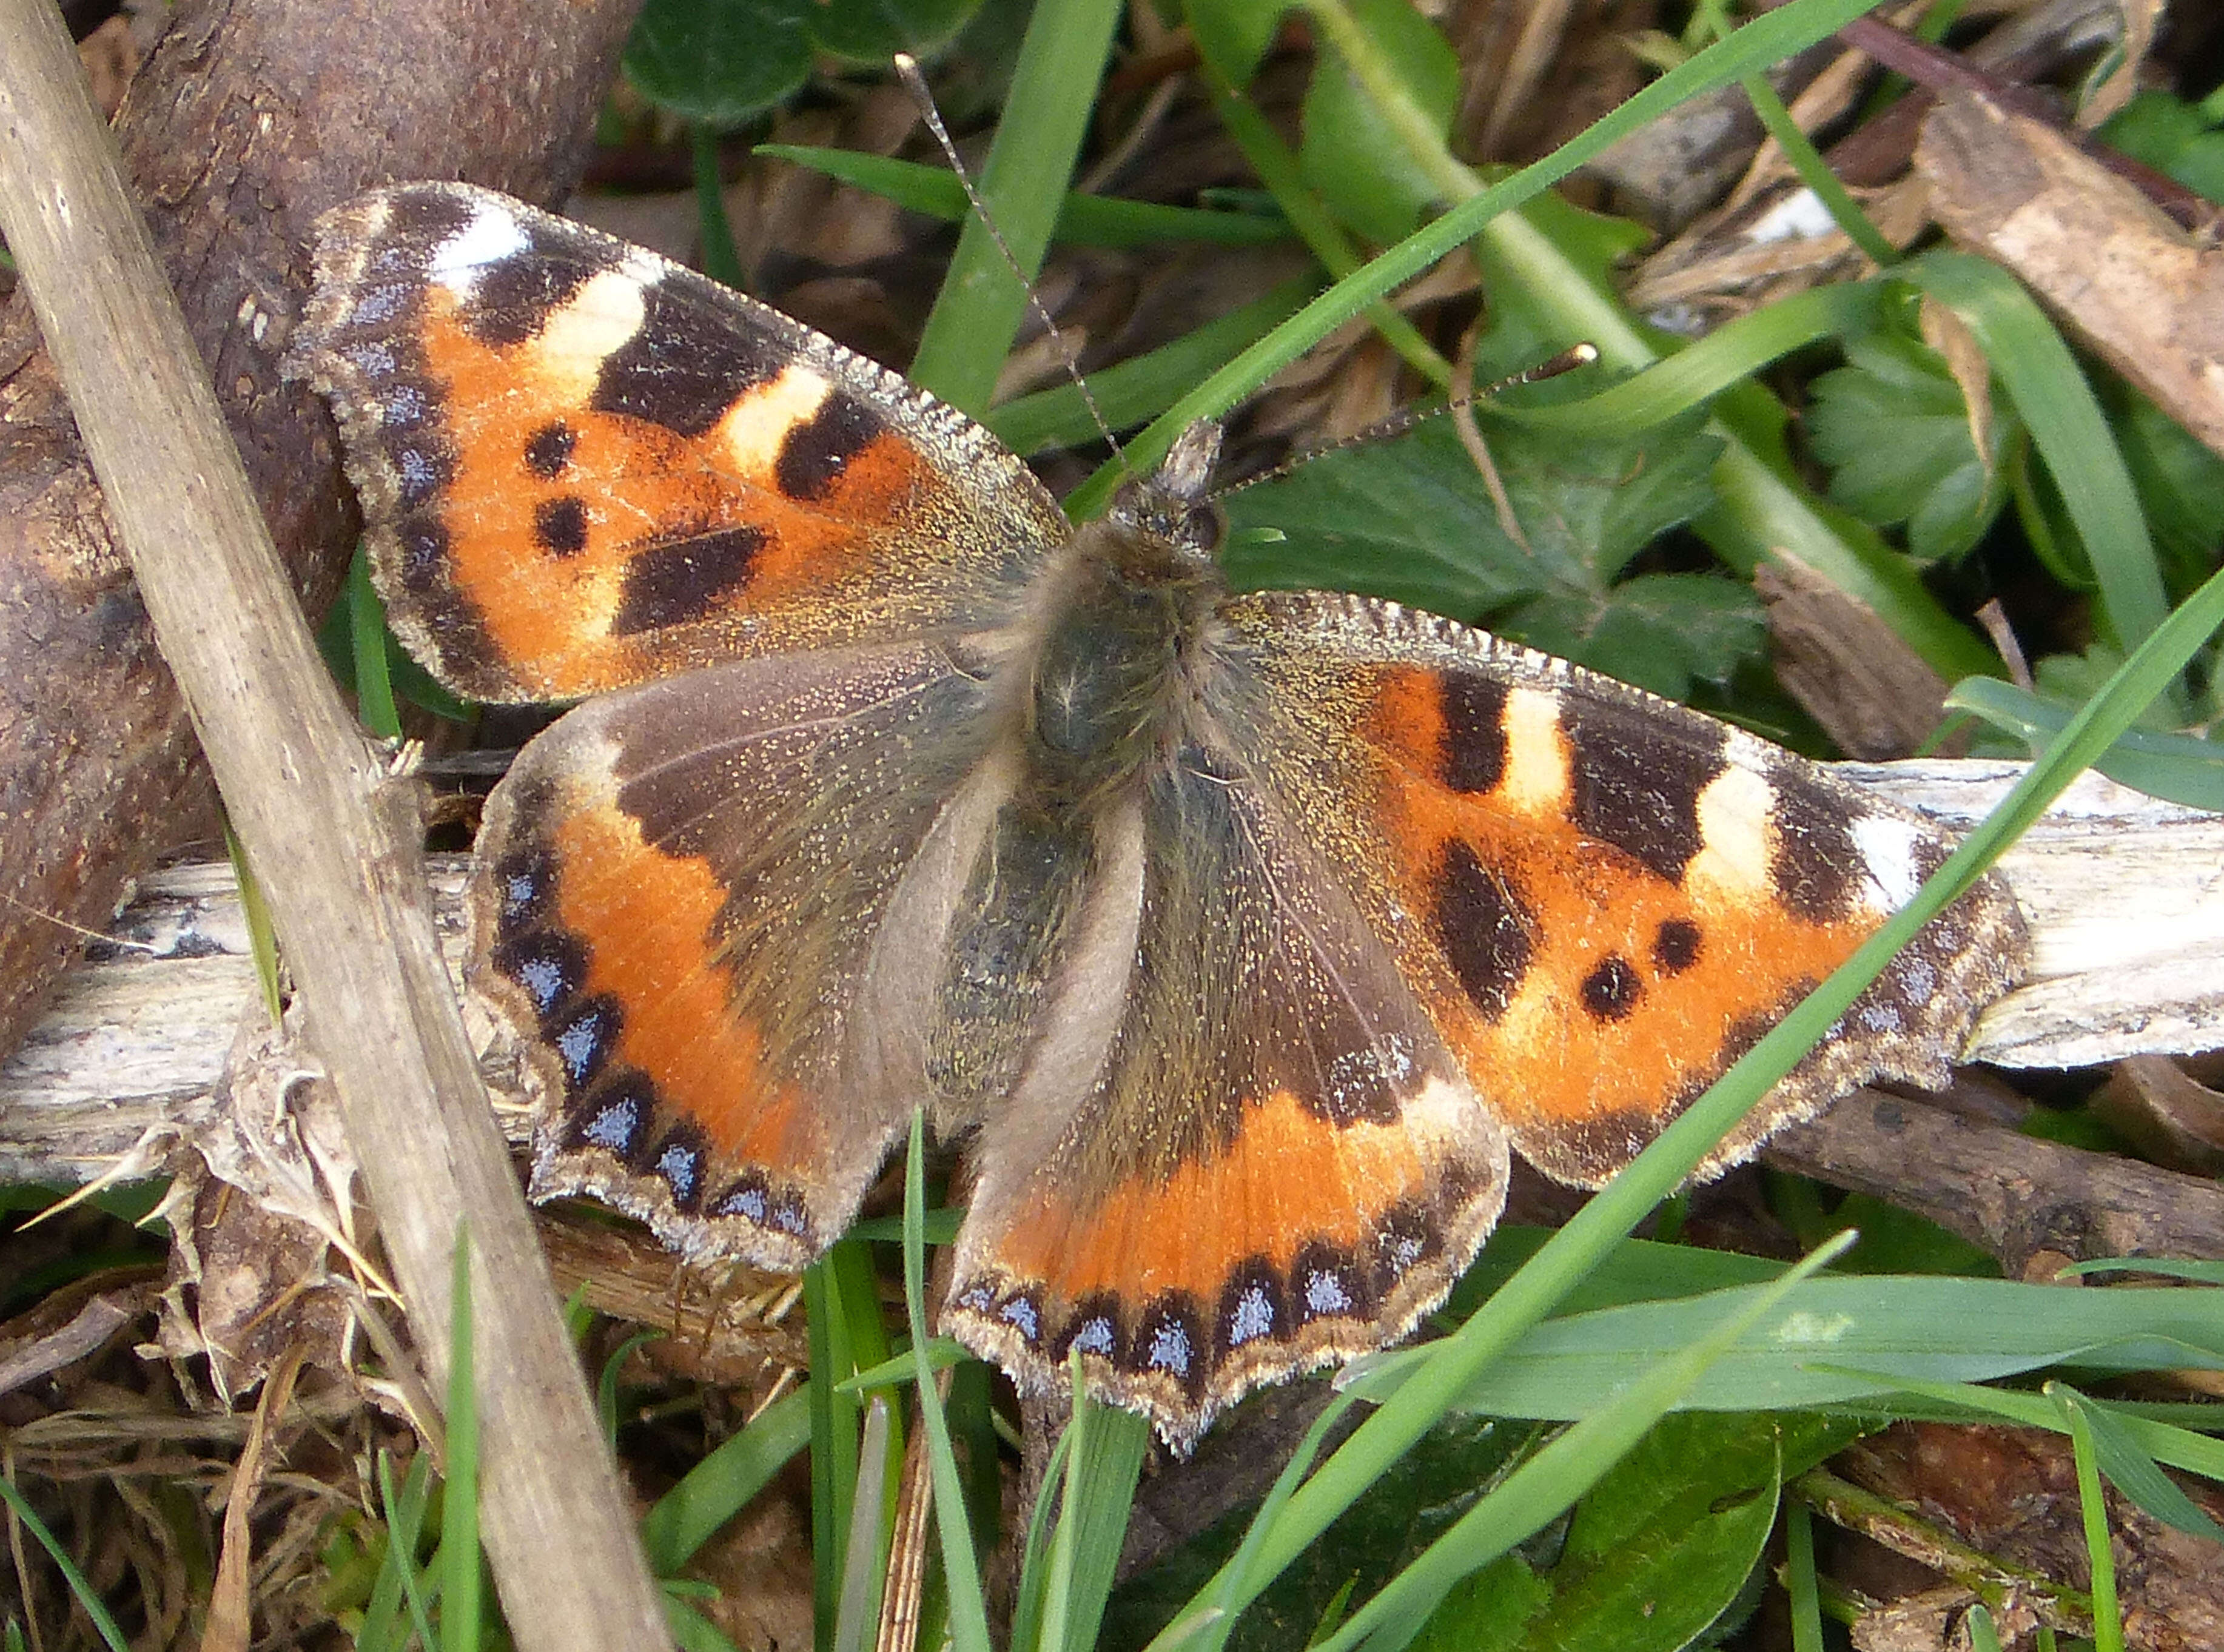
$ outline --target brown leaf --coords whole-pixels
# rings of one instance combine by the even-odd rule
[[[2012,271],[2112,365],[2211,448],[2224,453],[2224,249],[2177,225],[2138,189],[2089,158],[2065,135],[1971,93],[1945,98],[1927,123],[1915,157],[1918,169],[1931,182],[1933,214],[1955,238],[1988,255]]]

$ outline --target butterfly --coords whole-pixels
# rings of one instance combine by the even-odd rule
[[[1197,425],[1100,520],[1075,528],[1028,468],[964,414],[790,318],[648,253],[477,188],[422,183],[370,193],[325,219],[295,363],[331,400],[394,630],[444,684],[481,702],[583,702],[529,744],[488,801],[472,880],[472,985],[521,1043],[537,1109],[534,1195],[595,1195],[692,1256],[799,1268],[843,1233],[918,1108],[964,1155],[968,1195],[940,1324],[1033,1390],[1056,1384],[1075,1350],[1093,1393],[1145,1415],[1178,1448],[1248,1390],[1400,1339],[1442,1300],[1499,1219],[1513,1153],[1565,1183],[1602,1185],[1911,895],[1950,847],[1937,829],[1748,734],[1454,621],[1357,596],[1231,590],[1216,566],[1216,426]],[[2025,938],[2011,892],[1988,879],[1932,924],[1703,1167],[1713,1175],[1859,1081],[1938,1082],[1979,1008],[2018,976]]]

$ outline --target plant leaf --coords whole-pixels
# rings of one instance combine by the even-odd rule
[[[2006,495],[2000,456],[2017,426],[2006,409],[1996,409],[1991,423],[1989,451],[1977,452],[1962,393],[1937,353],[1918,341],[1882,331],[1846,343],[1847,366],[1819,376],[1813,383],[1806,421],[1815,453],[1831,470],[1829,496],[1874,526],[1906,523],[1910,550],[1926,561],[1958,558],[1971,549],[1996,517]]]
[[[1317,65],[1305,102],[1300,173],[1342,221],[1366,238],[1386,245],[1412,231],[1424,209],[1439,199],[1438,187],[1390,131],[1380,111],[1345,65],[1330,51]],[[1354,21],[1373,46],[1392,66],[1412,102],[1426,114],[1439,134],[1448,132],[1459,93],[1459,67],[1456,54],[1435,26],[1406,0],[1349,0]]]

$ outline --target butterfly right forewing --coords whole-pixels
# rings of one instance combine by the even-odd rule
[[[1267,776],[1358,901],[1474,1083],[1525,1157],[1559,1180],[1595,1187],[1611,1176],[1912,895],[1952,848],[1943,831],[1788,753],[1679,706],[1448,621],[1362,597],[1267,592],[1228,607],[1235,644],[1264,684],[1245,737],[1277,753]],[[1922,932],[1806,1059],[1706,1162],[1707,1173],[1747,1157],[1771,1130],[1875,1077],[1939,1083],[1980,1008],[2020,973],[2027,942],[2012,894],[1989,877]]]

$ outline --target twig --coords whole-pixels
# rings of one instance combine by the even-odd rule
[[[336,1082],[420,1346],[442,1380],[448,1366],[449,1262],[459,1221],[469,1218],[477,1267],[487,1545],[517,1643],[530,1649],[658,1648],[670,1641],[499,1135],[494,1128],[433,935],[410,794],[394,785],[348,720],[295,605],[197,353],[154,255],[58,16],[42,0],[0,1],[0,217],[162,644],[255,872],[264,886],[320,1051]]]

